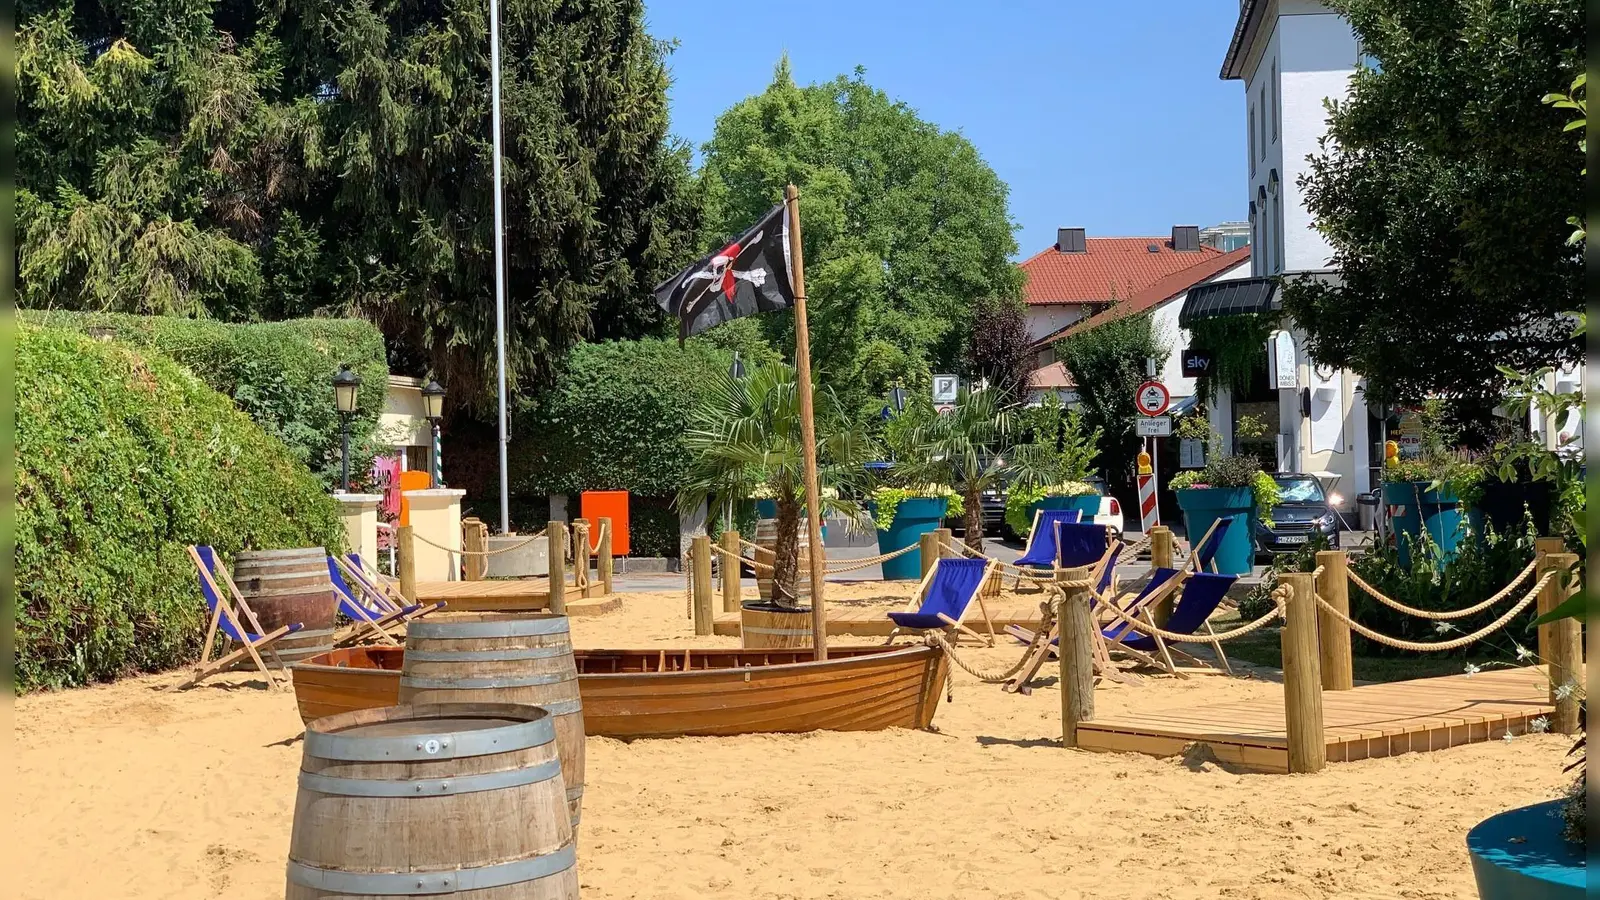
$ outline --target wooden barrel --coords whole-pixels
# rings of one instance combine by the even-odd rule
[[[274,643],[272,648],[287,666],[332,650],[336,621],[337,603],[327,567],[327,554],[323,547],[239,552],[235,558],[232,578],[266,633],[297,622],[303,626],[301,630]],[[254,667],[247,656],[236,668]]]
[[[747,649],[808,648],[813,647],[812,618],[810,607],[793,610],[783,609],[769,603],[748,603],[741,606],[741,636],[742,646]]]
[[[286,900],[434,895],[560,900],[579,897],[575,845],[566,806],[553,720],[546,711],[525,705],[469,703],[365,709],[314,720],[306,729],[289,853]]]
[[[437,620],[431,619],[409,622],[401,673],[399,698],[401,703],[500,702],[529,704],[543,708],[552,714],[564,776],[572,828],[575,833],[580,819],[585,776],[585,738],[580,691],[566,616],[482,613]]]
[[[777,519],[760,519],[757,523],[755,542],[757,548],[752,555],[755,560],[766,565],[756,567],[755,575],[760,598],[769,602],[772,598],[773,573],[770,567],[775,557]],[[810,575],[809,564],[809,537],[807,524],[802,521],[798,536],[799,558],[796,585],[796,590],[802,597],[809,596]]]

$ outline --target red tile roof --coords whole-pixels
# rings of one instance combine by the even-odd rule
[[[1062,362],[1056,361],[1035,370],[1030,376],[1029,385],[1030,389],[1038,390],[1069,389],[1075,387],[1075,383],[1071,376],[1066,370]]]
[[[1043,346],[1068,335],[1089,330],[1107,322],[1148,310],[1183,293],[1195,285],[1209,281],[1235,267],[1248,262],[1250,255],[1249,245],[1226,253],[1216,251],[1203,261],[1163,277],[1128,298],[1041,338],[1034,345]]]
[[[1065,303],[1108,302],[1114,296],[1122,301],[1144,290],[1165,277],[1223,255],[1222,251],[1204,245],[1197,251],[1173,251],[1168,237],[1089,238],[1085,241],[1086,253],[1062,253],[1051,246],[1020,264],[1026,278],[1024,297],[1029,306]],[[1158,246],[1157,252],[1149,252],[1150,245]]]

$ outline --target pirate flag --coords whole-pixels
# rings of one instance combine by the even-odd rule
[[[680,344],[687,338],[733,319],[758,313],[782,310],[792,306],[794,298],[789,266],[786,206],[779,204],[755,225],[728,245],[704,257],[655,289],[654,296],[664,310],[680,319]]]

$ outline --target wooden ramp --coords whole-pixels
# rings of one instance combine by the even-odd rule
[[[856,608],[830,605],[826,610],[827,632],[828,636],[843,635],[874,637],[886,637],[894,627],[887,615],[887,608]],[[1035,600],[1021,603],[1013,601],[989,602],[991,617],[998,639],[1009,640],[1004,633],[1005,626],[1015,624],[1031,630],[1039,628],[1040,616],[1039,602]],[[712,632],[717,635],[740,636],[740,616],[738,612],[722,612],[714,615]],[[984,632],[983,619],[975,603],[964,621],[967,626],[980,633]]]
[[[1528,667],[1362,686],[1349,691],[1322,692],[1328,763],[1435,750],[1528,732],[1531,720],[1552,713],[1546,677],[1542,668]],[[1256,771],[1284,773],[1288,767],[1284,706],[1280,698],[1155,711],[1126,713],[1079,725],[1079,746],[1086,750],[1134,752],[1160,756],[1180,755],[1189,744],[1207,743],[1219,761]]]
[[[471,581],[420,581],[416,583],[417,601],[425,603],[445,601],[449,612],[522,612],[543,610],[549,607],[549,581],[546,577],[525,579],[498,579]],[[620,601],[615,595],[600,593],[598,584],[593,586],[587,598],[580,589],[568,584],[565,597],[569,616],[597,615],[620,607]]]

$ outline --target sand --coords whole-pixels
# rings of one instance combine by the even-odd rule
[[[1029,696],[1008,695],[957,672],[953,703],[940,704],[935,733],[903,731],[638,741],[590,738],[580,860],[585,898],[1069,898],[1415,898],[1476,898],[1464,837],[1469,826],[1497,811],[1557,796],[1567,738],[1545,735],[1329,767],[1313,777],[1231,773],[1200,754],[1170,759],[1063,751],[1059,746],[1059,695],[1050,676]],[[85,689],[23,697],[15,704],[16,825],[9,840],[24,875],[11,881],[21,898],[243,898],[281,898],[302,732],[291,692],[264,690],[259,678],[232,674],[183,693],[163,692],[178,676],[169,673]],[[694,638],[681,593],[626,594],[620,611],[572,623],[578,646],[737,645],[736,638]],[[1257,678],[1149,679],[1141,686],[1102,685],[1095,700],[1101,714],[1282,693],[1266,672]],[[904,587],[865,585],[833,590],[839,601],[879,605]],[[963,654],[996,669],[1016,660],[1016,646]]]

